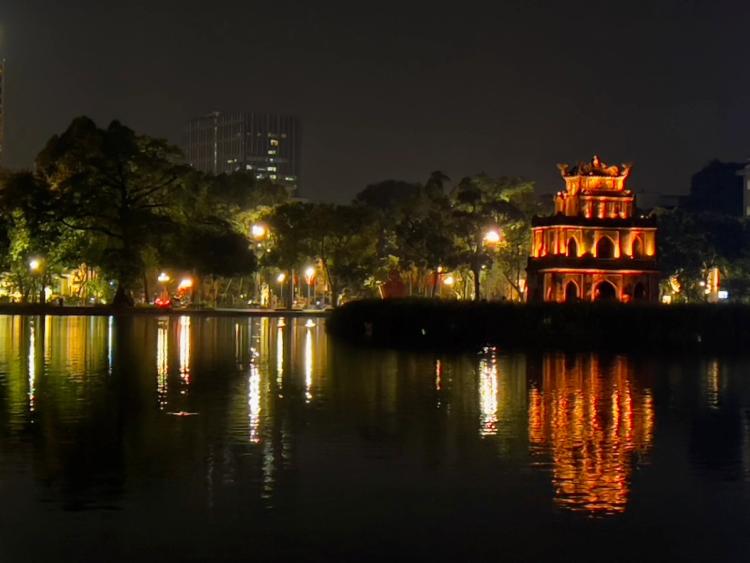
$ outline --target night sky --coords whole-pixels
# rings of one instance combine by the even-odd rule
[[[744,160],[750,156],[750,3],[744,1],[560,2],[554,1],[452,2],[443,8],[435,2],[213,1],[145,2],[4,0],[0,6],[0,56],[7,58],[7,165],[28,166],[49,135],[64,129],[73,117],[85,113],[103,125],[115,118],[140,131],[177,141],[184,120],[213,110],[276,111],[299,115],[303,128],[303,197],[345,202],[366,185],[387,178],[421,180],[437,168],[454,178],[483,171],[492,175],[520,175],[536,181],[539,192],[560,188],[555,162],[589,159],[595,151],[607,162],[635,161],[631,187],[637,191],[679,193],[687,191],[690,176],[711,159]]]

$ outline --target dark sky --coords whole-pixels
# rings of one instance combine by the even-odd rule
[[[212,110],[279,111],[299,115],[303,123],[303,194],[307,198],[346,201],[367,184],[389,178],[420,180],[437,168],[455,178],[482,171],[495,175],[521,175],[536,181],[539,191],[555,191],[560,185],[555,162],[588,159],[596,151],[606,162],[634,161],[633,190],[673,193],[686,192],[690,175],[715,156],[727,160],[750,158],[750,2],[677,1],[623,2],[538,1],[452,2],[443,7],[436,2],[223,1],[146,2],[3,0],[0,6],[0,52],[7,60],[7,165],[27,166],[50,135],[65,128],[73,116],[87,114],[103,125],[115,118],[140,131],[177,141],[183,121]]]

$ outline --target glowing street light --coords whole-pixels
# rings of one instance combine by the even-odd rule
[[[254,224],[251,228],[251,234],[256,240],[264,238],[267,235],[268,231],[267,227],[261,224]]]
[[[452,275],[448,274],[443,280],[443,284],[449,287],[452,287],[455,283],[455,279]]]
[[[501,240],[501,235],[499,231],[495,229],[490,229],[484,235],[483,239],[486,244],[498,244]]]
[[[191,289],[193,286],[193,282],[192,278],[188,277],[186,277],[181,280],[178,286],[178,290],[184,290]]]
[[[34,258],[29,261],[29,268],[32,273],[36,273],[41,267],[41,261],[38,259]]]
[[[158,277],[157,280],[158,282],[163,284],[169,282],[171,278],[170,277],[167,273],[163,272],[161,272]]]
[[[283,284],[286,278],[286,276],[284,272],[282,272],[277,276],[276,280],[279,284]]]

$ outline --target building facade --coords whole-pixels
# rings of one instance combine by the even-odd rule
[[[554,215],[546,217],[535,217],[532,223],[531,255],[527,267],[527,301],[532,302],[567,302],[584,301],[657,302],[659,274],[657,266],[656,227],[653,218],[633,216],[635,195],[626,187],[631,165],[607,166],[595,155],[591,162],[571,166],[566,164],[558,165],[565,184],[564,190],[556,194]]]
[[[296,117],[274,114],[237,112],[233,113],[213,112],[207,115],[190,120],[184,128],[181,144],[188,163],[196,169],[209,173],[217,174],[244,171],[250,172],[258,179],[267,179],[285,186],[291,193],[296,193],[300,185],[301,162],[300,154],[301,134],[299,121]]]

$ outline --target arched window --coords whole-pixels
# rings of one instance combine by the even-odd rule
[[[639,258],[643,256],[643,245],[640,237],[636,237],[632,244],[632,258]]]
[[[565,291],[565,303],[573,303],[577,301],[579,297],[578,294],[578,289],[577,284],[573,281],[569,281],[566,286]]]
[[[613,241],[607,236],[602,236],[598,241],[596,245],[596,257],[602,259],[610,259],[614,258],[614,250],[615,250]]]
[[[568,241],[567,246],[567,256],[570,257],[577,257],[578,255],[577,244],[575,237],[571,237]]]
[[[616,293],[616,289],[614,285],[607,281],[602,281],[596,286],[594,296],[594,301],[615,301],[617,297]]]

